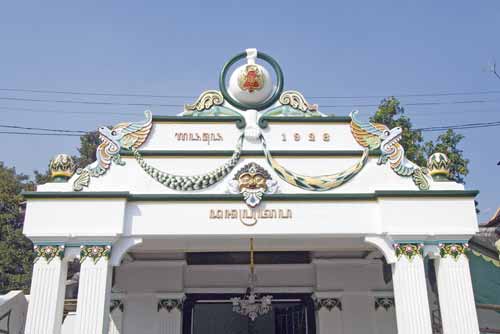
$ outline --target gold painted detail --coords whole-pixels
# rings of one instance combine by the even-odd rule
[[[111,246],[109,245],[101,246],[103,245],[82,245],[80,248],[80,263],[84,262],[86,258],[90,258],[94,263],[95,264],[102,258],[109,260],[109,259],[111,255]]]
[[[265,193],[266,194],[275,193],[278,187],[276,181],[272,180],[270,175],[263,167],[253,162],[246,165],[236,173],[232,181],[229,182],[228,187],[229,192],[235,194],[242,194],[245,201],[248,206],[254,208],[259,205]]]
[[[309,104],[301,93],[297,91],[287,91],[282,93],[279,99],[279,103],[283,105],[288,105],[295,109],[299,110],[303,112],[318,112],[318,104]]]
[[[247,92],[252,93],[255,91],[261,90],[264,84],[264,77],[261,70],[258,65],[252,64],[247,64],[240,74],[238,78],[238,84],[240,89],[244,91],[249,91]]]
[[[370,150],[380,149],[382,153],[378,161],[379,166],[388,162],[392,170],[398,175],[406,177],[411,177],[416,186],[421,190],[428,190],[430,185],[427,178],[428,172],[426,168],[422,168],[417,165],[406,158],[404,149],[399,142],[402,137],[402,129],[398,127],[391,129],[382,124],[359,121],[356,116],[358,112],[356,111],[350,113],[351,119],[351,131],[358,144]]]
[[[466,243],[462,244],[452,243],[442,243],[438,245],[440,250],[440,256],[443,258],[450,256],[457,262],[460,256],[465,254],[469,248],[469,245]]]
[[[321,133],[319,134],[312,132],[310,132],[306,134],[305,135],[298,132],[295,132],[288,137],[286,133],[281,133],[281,141],[284,142],[292,141],[295,142],[307,141],[312,142],[320,141],[325,142],[330,142],[331,138],[331,137],[330,133],[326,132]]]
[[[238,162],[240,158],[244,135],[242,134],[239,139],[235,150],[230,160],[229,160],[223,165],[210,172],[201,175],[185,176],[171,174],[160,170],[148,164],[141,155],[139,151],[135,149],[132,150],[139,165],[148,175],[158,182],[171,189],[181,191],[189,191],[205,189],[222,180],[225,176],[231,172]]]
[[[450,174],[450,161],[448,157],[444,153],[436,152],[431,155],[428,159],[427,163],[427,167],[431,176],[440,178],[444,179],[448,179]]]
[[[403,244],[397,243],[395,244],[394,245],[395,253],[398,258],[398,259],[402,257],[400,256],[404,256],[410,261],[411,261],[417,256],[423,256],[423,250],[424,244],[420,243],[407,243]]]
[[[337,173],[327,175],[313,176],[302,175],[289,170],[284,167],[275,160],[268,149],[264,138],[261,134],[261,139],[266,159],[269,164],[273,169],[283,180],[292,185],[306,190],[315,191],[326,191],[341,186],[347,182],[360,172],[366,163],[369,155],[369,150],[365,149],[362,156],[358,162],[345,170]]]
[[[42,246],[36,245],[34,246],[35,256],[35,262],[39,260],[41,257],[45,258],[47,263],[50,263],[54,258],[58,257],[61,259],[63,259],[65,251],[65,246],[63,245],[48,245]]]
[[[209,213],[209,219],[213,220],[226,221],[230,222],[235,221],[239,222],[246,226],[253,226],[257,224],[259,220],[276,220],[280,221],[292,219],[292,209],[211,209]]]
[[[141,122],[131,123],[121,123],[115,126],[111,129],[104,127],[99,128],[99,138],[101,142],[98,147],[96,154],[97,160],[91,164],[82,169],[78,169],[76,173],[80,176],[73,182],[73,190],[77,191],[81,191],[84,187],[88,187],[91,177],[98,177],[106,173],[112,162],[121,166],[125,165],[119,153],[121,149],[125,149],[134,150],[138,148],[145,142],[149,135],[152,127],[152,113],[147,109],[145,112],[146,120]]]
[[[183,113],[183,116],[188,116],[191,114],[188,112],[192,112],[196,111],[199,112],[203,111],[208,110],[215,106],[221,106],[224,102],[224,98],[222,94],[218,91],[214,90],[209,90],[202,93],[198,98],[195,103],[191,104],[185,104],[184,108],[186,113]]]
[[[62,177],[64,179],[68,179],[75,173],[76,166],[71,156],[64,154],[59,154],[53,158],[50,162],[49,167],[51,174],[52,178]]]

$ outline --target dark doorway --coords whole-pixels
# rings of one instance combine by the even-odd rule
[[[226,294],[197,294],[188,296],[184,305],[183,334],[315,334],[315,315],[314,304],[309,294],[273,294],[273,309],[268,314],[259,316],[254,322],[247,317],[233,312],[230,298],[238,295]]]

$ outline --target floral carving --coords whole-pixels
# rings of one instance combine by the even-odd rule
[[[83,263],[87,257],[88,257],[93,260],[94,264],[96,263],[102,258],[109,260],[111,253],[111,246],[109,245],[102,246],[98,245],[82,245],[80,248],[80,263]]]
[[[326,308],[330,313],[334,308],[336,308],[341,311],[342,309],[342,303],[340,298],[318,298],[320,299],[316,299],[315,304],[318,311],[322,308]]]
[[[35,254],[36,252],[35,263],[41,257],[45,258],[47,263],[50,263],[54,258],[58,257],[61,259],[64,257],[65,247],[64,245],[49,245],[43,246],[35,245],[34,248]]]
[[[453,258],[456,262],[462,254],[465,254],[469,247],[467,243],[463,244],[451,243],[440,243],[439,246],[440,251],[440,255],[443,259],[444,258],[448,256],[454,257]]]
[[[157,309],[158,313],[161,309],[165,309],[169,314],[172,310],[177,309],[180,311],[182,311],[183,302],[182,299],[162,299],[158,301]]]
[[[375,304],[375,310],[377,310],[381,307],[383,308],[387,311],[392,307],[394,307],[395,303],[394,298],[392,297],[377,297],[376,296],[374,306]]]
[[[424,245],[421,243],[410,243],[402,244],[396,243],[394,245],[396,256],[399,258],[404,255],[409,261],[412,261],[414,257],[419,256],[423,256],[423,249]]]

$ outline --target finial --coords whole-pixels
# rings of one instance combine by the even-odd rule
[[[53,158],[49,164],[49,168],[51,173],[51,177],[54,182],[65,182],[74,174],[76,166],[71,156],[64,154],[59,154]]]
[[[435,181],[449,181],[450,173],[449,166],[450,168],[450,161],[446,154],[437,152],[431,155],[428,159],[427,166],[430,174]]]

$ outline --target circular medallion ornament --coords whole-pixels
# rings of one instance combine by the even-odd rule
[[[253,109],[258,110],[266,109],[277,101],[283,89],[283,73],[278,63],[270,56],[255,49],[247,49],[246,51],[236,55],[225,64],[221,72],[219,80],[220,90],[225,99],[232,105],[240,109],[245,110]],[[267,69],[254,62],[258,58],[271,65],[276,75],[276,85],[273,81]],[[234,64],[245,57],[247,58],[247,63],[234,70],[230,75],[228,84],[226,84],[227,78],[229,71]]]

